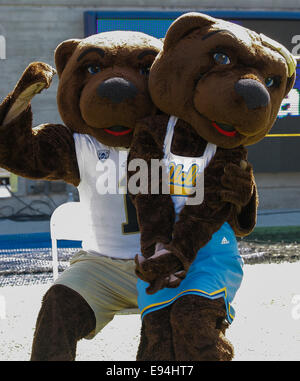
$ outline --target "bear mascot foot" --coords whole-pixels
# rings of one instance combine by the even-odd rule
[[[142,325],[141,336],[141,340],[137,355],[137,361],[228,361],[232,360],[234,353],[233,346],[225,336],[225,332],[229,324],[225,321],[226,315],[226,310],[224,302],[222,298],[212,300],[196,295],[187,295],[180,298],[170,306],[150,313],[144,317]]]
[[[31,361],[75,361],[77,341],[86,336],[95,329],[96,322],[94,313],[87,303],[78,293],[67,287],[62,285],[54,285],[48,290],[43,299],[42,306],[37,319],[36,326],[32,348]]]

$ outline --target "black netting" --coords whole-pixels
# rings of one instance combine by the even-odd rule
[[[52,260],[52,253],[50,248],[35,248],[33,249],[27,248],[25,249],[0,249],[0,287],[16,285],[22,285],[43,283],[47,283],[53,279]],[[69,264],[70,259],[79,248],[58,248],[59,271],[63,271]]]
[[[27,285],[46,283],[53,280],[52,263],[52,253],[50,248],[26,248],[22,249],[0,249],[0,287],[8,286]],[[240,240],[238,243],[240,252],[246,264],[264,263],[290,261],[288,262],[300,261],[300,245],[297,241],[293,243],[279,242],[252,241]],[[59,272],[67,268],[70,259],[79,248],[58,248]]]

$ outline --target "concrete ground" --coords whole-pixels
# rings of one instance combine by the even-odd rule
[[[235,361],[300,361],[300,260],[292,263],[286,262],[248,265],[244,267],[245,276],[241,287],[235,299],[236,317],[228,332],[227,336],[235,346]],[[28,361],[30,357],[31,346],[35,323],[43,295],[50,286],[50,283],[40,285],[5,287],[0,287],[0,361]],[[139,315],[116,316],[93,340],[83,340],[78,343],[77,354],[77,361],[134,361],[138,347],[141,323]],[[300,209],[277,209],[275,210],[258,210],[257,228],[283,226],[300,227]],[[0,223],[0,234],[13,234],[48,231],[49,221],[39,222],[14,222],[3,220]]]
[[[227,336],[235,346],[235,361],[300,361],[300,284],[299,280],[300,262],[292,263],[244,265],[245,276],[243,283],[235,299],[236,317],[229,330]],[[29,361],[35,322],[40,307],[42,297],[51,284],[44,285],[4,287],[0,289],[0,361]],[[77,361],[134,361],[139,341],[140,329],[141,324],[139,315],[128,315],[124,316],[117,316],[92,340],[82,340],[78,343],[77,354]]]

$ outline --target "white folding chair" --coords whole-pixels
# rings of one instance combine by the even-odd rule
[[[50,222],[50,231],[52,247],[52,256],[53,276],[54,282],[58,276],[58,257],[57,240],[76,240],[81,241],[83,237],[87,224],[85,222],[85,213],[80,202],[68,202],[63,204],[56,208],[51,217]],[[129,308],[120,311],[116,314],[124,315],[122,314],[134,314],[139,313],[139,308]]]
[[[58,276],[58,259],[57,240],[76,240],[81,241],[82,239],[85,225],[84,222],[84,212],[80,203],[81,202],[67,202],[67,203],[60,205],[53,213],[50,220],[50,230],[52,246],[52,256],[53,276],[55,282]]]

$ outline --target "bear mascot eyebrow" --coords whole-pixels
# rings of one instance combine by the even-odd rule
[[[143,317],[141,342],[138,353],[138,360],[231,360],[233,356],[233,346],[225,337],[225,330],[233,320],[234,312],[231,302],[242,281],[242,259],[239,254],[235,235],[242,236],[250,233],[255,226],[257,202],[257,193],[251,164],[247,162],[247,151],[245,147],[261,140],[270,130],[274,123],[282,101],[294,85],[296,64],[294,57],[281,45],[265,36],[235,24],[198,13],[188,13],[175,20],[166,33],[163,48],[152,65],[149,78],[149,89],[153,102],[162,113],[141,121],[136,129],[128,160],[129,182],[136,169],[129,165],[135,159],[144,159],[150,168],[152,158],[163,162],[162,173],[166,173],[172,194],[151,194],[151,177],[148,178],[148,192],[131,194],[136,208],[141,234],[141,249],[143,256],[136,256],[136,272],[138,277],[139,306]],[[189,177],[191,157],[199,170],[198,177],[204,174],[204,202],[188,206],[189,194],[175,192],[176,185],[185,190],[185,179]],[[229,185],[237,191],[234,195],[229,189]],[[181,174],[177,183],[175,174]]]
[[[83,249],[72,258],[70,267],[61,274],[45,295],[37,320],[31,355],[31,360],[75,360],[77,340],[87,336],[93,337],[113,318],[115,313],[124,308],[137,307],[136,280],[133,257],[139,249],[139,235],[134,208],[125,194],[101,194],[97,192],[97,164],[108,156],[117,163],[121,151],[130,146],[136,121],[154,112],[155,108],[148,93],[148,77],[150,66],[163,45],[160,40],[140,32],[118,31],[101,33],[82,39],[73,39],[62,42],[55,50],[55,63],[59,78],[57,97],[58,108],[64,125],[47,123],[32,129],[32,114],[30,102],[34,95],[50,85],[55,70],[45,63],[35,62],[27,67],[13,91],[5,98],[0,107],[0,166],[18,175],[34,179],[63,180],[78,187],[80,202],[86,210],[88,236],[83,241]],[[81,221],[69,221],[72,225]]]

